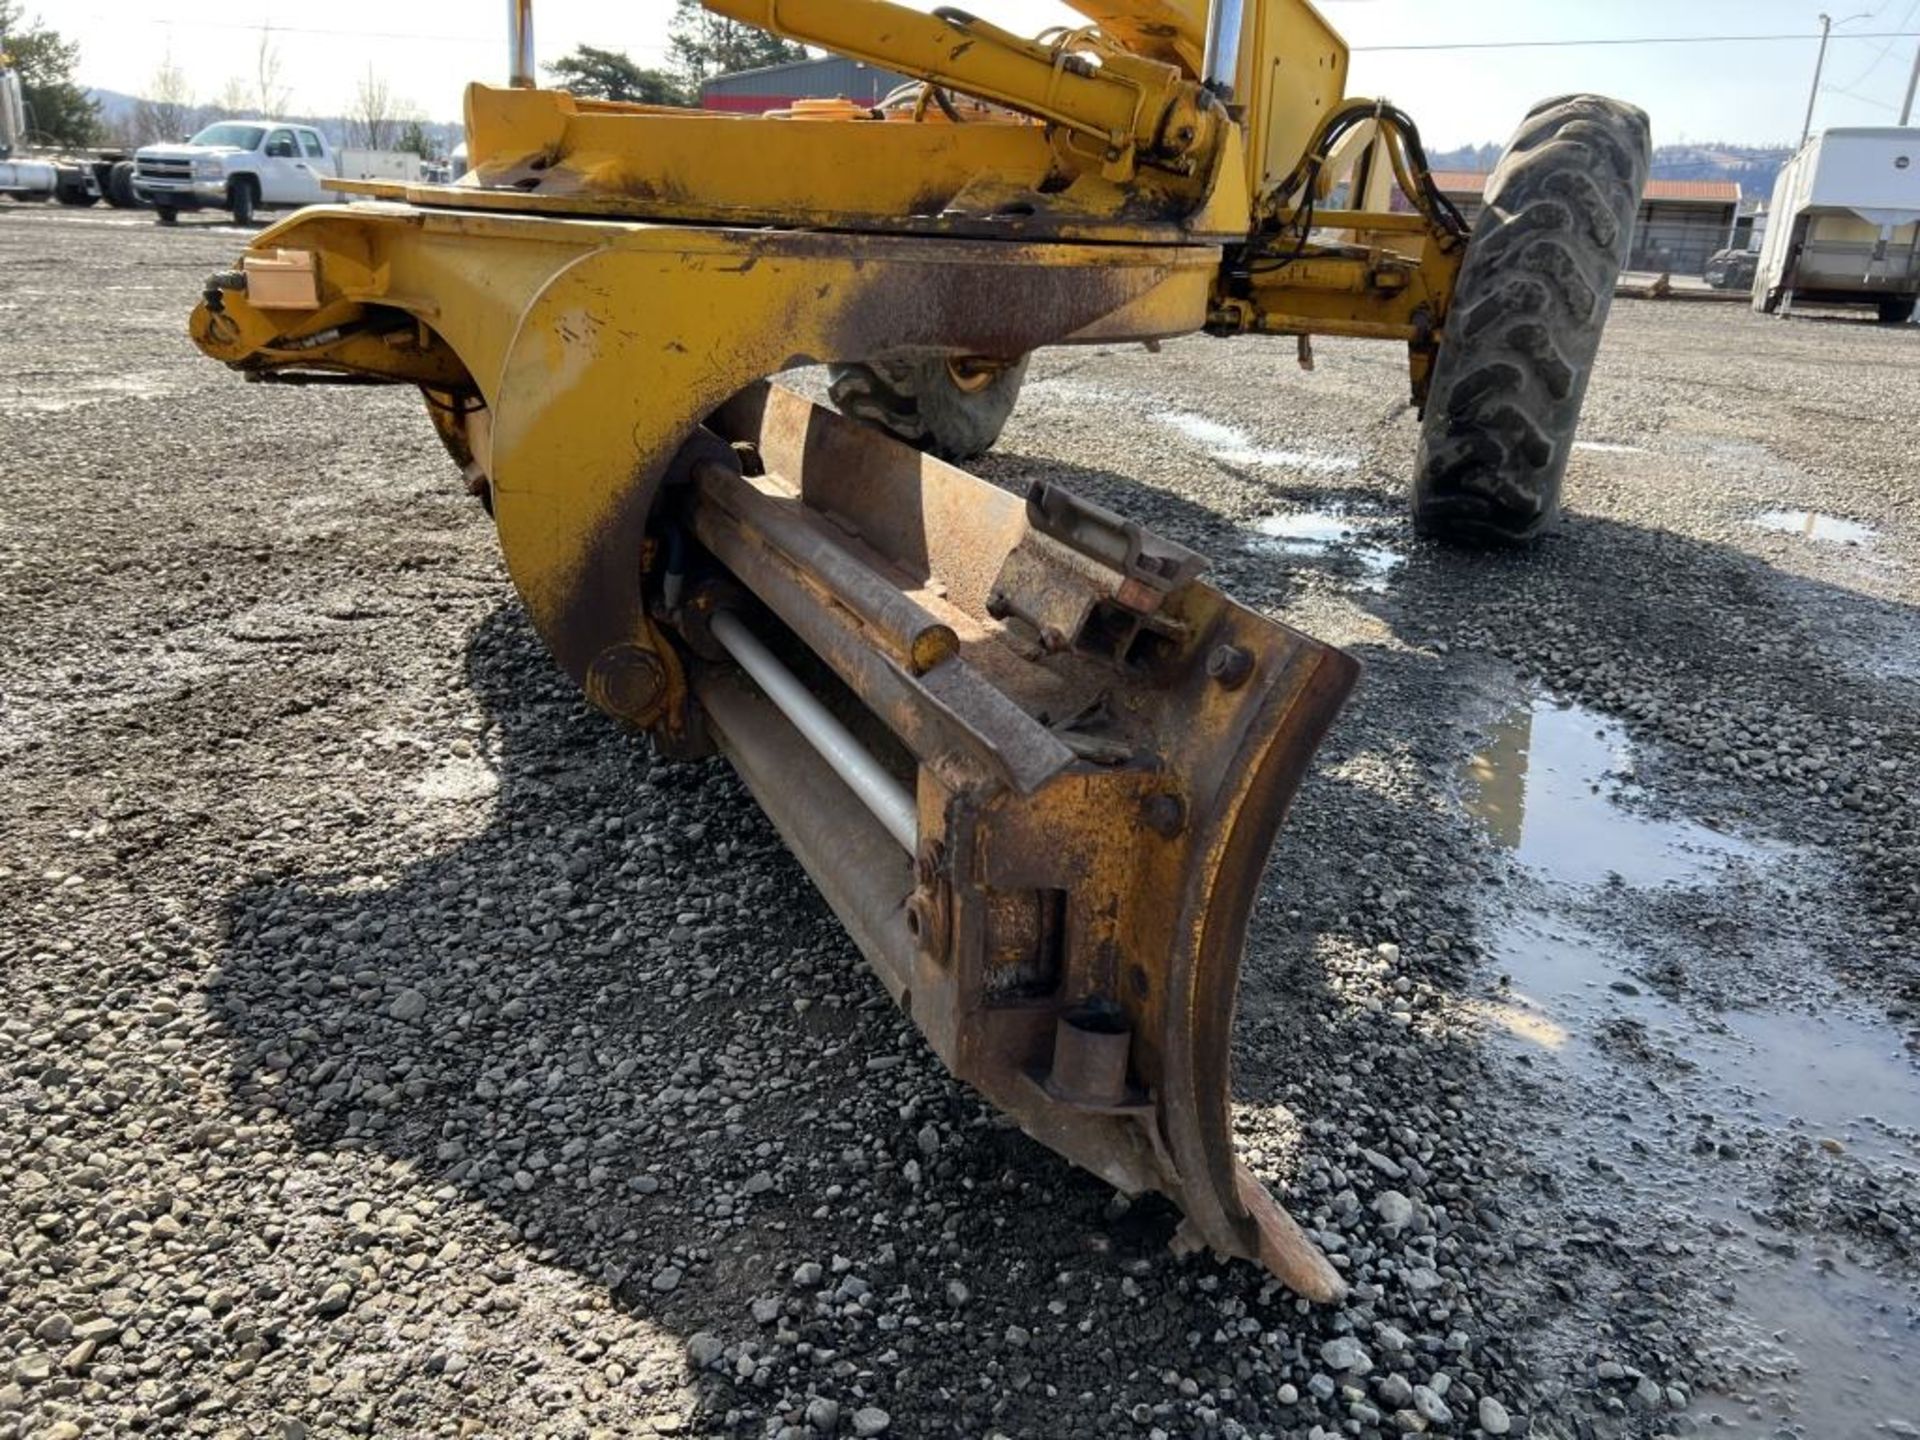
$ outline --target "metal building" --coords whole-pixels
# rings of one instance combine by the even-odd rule
[[[1742,201],[1741,186],[1734,181],[1681,181],[1656,179],[1649,181],[1639,211],[1628,269],[1691,276],[1703,274],[1707,260],[1716,252],[1735,243],[1735,232]],[[1436,183],[1472,220],[1480,211],[1487,174],[1435,171]]]
[[[876,103],[897,87],[910,82],[907,77],[848,58],[828,56],[715,77],[701,84],[701,108],[750,113],[786,108],[796,100],[844,98],[867,104]]]

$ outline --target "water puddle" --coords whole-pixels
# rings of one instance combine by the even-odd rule
[[[1381,517],[1358,516],[1338,510],[1285,512],[1264,517],[1253,524],[1258,537],[1249,542],[1250,548],[1276,554],[1316,559],[1337,556],[1350,558],[1360,568],[1359,588],[1375,592],[1384,591],[1391,575],[1405,563],[1405,556],[1384,547],[1359,542],[1370,530],[1384,523]]]
[[[1866,1158],[1920,1162],[1920,1057],[1908,1050],[1904,1034],[1890,1021],[1863,1013],[1835,993],[1820,994],[1818,1007],[1810,1010],[1731,1010],[1696,1016],[1640,979],[1627,949],[1569,920],[1528,911],[1499,925],[1490,944],[1492,964],[1502,981],[1486,1017],[1533,1049],[1558,1056],[1576,1073],[1614,1064],[1644,1067],[1722,1118],[1837,1145]]]
[[[1169,411],[1153,415],[1155,422],[1177,430],[1203,447],[1212,458],[1227,464],[1323,473],[1351,472],[1359,468],[1358,457],[1318,451],[1260,447],[1244,432],[1235,427],[1193,413]]]
[[[1701,1397],[1691,1411],[1701,1433],[1804,1436],[1809,1440],[1846,1436],[1914,1436],[1911,1369],[1920,1358],[1920,1303],[1891,1292],[1884,1282],[1851,1266],[1845,1257],[1824,1254],[1785,1265],[1739,1248],[1734,1252],[1733,1321],[1763,1378],[1736,1385],[1733,1394]]]
[[[1774,1011],[1735,1011],[1722,1016],[1733,1041],[1748,1048],[1749,1058],[1736,1061],[1718,1077],[1751,1094],[1757,1113],[1784,1127],[1844,1141],[1850,1151],[1867,1156],[1920,1157],[1920,1062],[1891,1023],[1862,1018],[1837,1005],[1814,1013]]]
[[[1645,792],[1634,782],[1634,751],[1621,725],[1589,710],[1540,698],[1516,707],[1489,727],[1486,741],[1462,769],[1461,790],[1464,806],[1518,862],[1541,877],[1580,887],[1616,882],[1639,888],[1691,882],[1732,860],[1764,857],[1764,849],[1691,820],[1654,818],[1629,804],[1643,801]]]
[[[1797,510],[1774,510],[1761,513],[1751,523],[1762,529],[1836,545],[1863,546],[1870,544],[1877,536],[1876,529],[1862,523],[1822,513]]]
[[[1907,681],[1920,680],[1920,647],[1909,641],[1904,640],[1881,646],[1872,653],[1867,664],[1868,673],[1876,678]]]
[[[1265,536],[1295,545],[1325,547],[1351,540],[1363,526],[1372,522],[1360,521],[1337,511],[1309,511],[1270,515],[1256,522],[1255,529]]]
[[[1490,961],[1501,978],[1480,1012],[1533,1073],[1553,1077],[1566,1106],[1529,1126],[1529,1145],[1561,1151],[1561,1174],[1593,1173],[1592,1192],[1576,1197],[1581,1213],[1610,1209],[1625,1228],[1649,1216],[1663,1235],[1695,1238],[1714,1263],[1698,1303],[1709,1349],[1734,1367],[1729,1394],[1699,1396],[1689,1412],[1701,1431],[1816,1437],[1866,1435],[1900,1415],[1920,1348],[1920,1296],[1836,1215],[1860,1201],[1838,1199],[1867,1167],[1892,1194],[1920,1185],[1920,1061],[1895,1023],[1848,1001],[1816,971],[1805,976],[1812,1010],[1695,1011],[1648,988],[1627,947],[1558,916],[1530,910],[1500,922],[1490,941]],[[1779,1178],[1799,1170],[1812,1198]],[[1774,1429],[1785,1416],[1804,1428]]]
[[[1728,1433],[1807,1440],[1902,1431],[1920,1351],[1920,1286],[1879,1216],[1920,1187],[1920,1042],[1905,1023],[1849,994],[1825,969],[1823,921],[1798,914],[1785,898],[1805,885],[1823,893],[1841,878],[1818,873],[1819,855],[1717,830],[1693,818],[1649,815],[1635,748],[1621,725],[1597,713],[1534,696],[1505,711],[1460,775],[1461,800],[1525,871],[1511,901],[1483,915],[1488,984],[1473,1003],[1495,1053],[1513,1067],[1513,1142],[1565,1188],[1556,1222],[1604,1233],[1619,1246],[1609,1284],[1637,1283],[1664,1255],[1688,1288],[1689,1342],[1725,1380],[1720,1392],[1695,1395],[1682,1433]],[[1734,990],[1748,1007],[1717,1009],[1706,997]],[[1569,1317],[1568,1344],[1591,1317]]]

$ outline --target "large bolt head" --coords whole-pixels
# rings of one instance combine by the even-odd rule
[[[644,728],[656,723],[665,709],[668,687],[667,671],[659,656],[649,649],[635,644],[623,644],[603,650],[595,659],[587,675],[585,689],[590,701],[605,712]]]

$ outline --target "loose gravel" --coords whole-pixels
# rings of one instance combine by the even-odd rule
[[[939,1070],[724,766],[669,764],[588,710],[542,652],[417,400],[402,392],[251,388],[191,351],[182,322],[204,274],[232,263],[234,231],[0,204],[0,314],[11,364],[0,384],[0,916],[0,1438],[110,1435],[1250,1437],[1920,1435],[1920,1137],[1909,1120],[1920,1036],[1920,333],[1817,317],[1769,322],[1736,306],[1620,303],[1602,355],[1561,531],[1527,555],[1464,556],[1415,541],[1402,511],[1415,427],[1389,349],[1322,341],[1313,376],[1281,344],[1206,341],[1041,355],[988,476],[1057,479],[1210,554],[1224,588],[1363,657],[1368,676],[1301,796],[1255,913],[1236,1049],[1239,1143],[1352,1282],[1345,1307],[1309,1308],[1246,1265],[1170,1255],[1171,1209],[1117,1196],[1023,1137]],[[1507,759],[1514,804],[1597,808],[1729,837],[1678,880],[1575,880],[1523,859],[1472,806],[1473,757],[1539,706],[1577,706],[1610,736],[1605,773],[1557,791]],[[1869,528],[1855,545],[1755,522],[1777,510],[1831,515]]]

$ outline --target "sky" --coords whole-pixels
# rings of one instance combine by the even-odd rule
[[[1534,100],[1578,90],[1595,90],[1639,103],[1653,116],[1657,141],[1794,142],[1800,133],[1817,53],[1818,0],[1391,0],[1322,0],[1321,10],[1355,48],[1350,93],[1386,96],[1414,115],[1430,148],[1504,140]],[[388,81],[393,92],[431,119],[458,119],[462,86],[471,78],[505,82],[507,7],[498,0],[442,0],[435,4],[397,4],[390,0],[335,0],[323,7],[266,7],[288,23],[274,30],[293,111],[343,113],[369,67]],[[248,8],[217,0],[27,0],[81,47],[81,83],[139,94],[169,54],[202,101],[215,99],[233,76],[251,74],[261,33]],[[1816,125],[1894,125],[1919,38],[1887,38],[1920,30],[1920,0],[1838,0]],[[672,0],[535,0],[536,54],[550,60],[583,43],[627,52],[643,64],[664,64]],[[1027,0],[971,0],[967,9],[1027,34],[1074,17],[1063,5]],[[1511,42],[1763,35],[1796,39],[1482,49],[1463,47]]]

